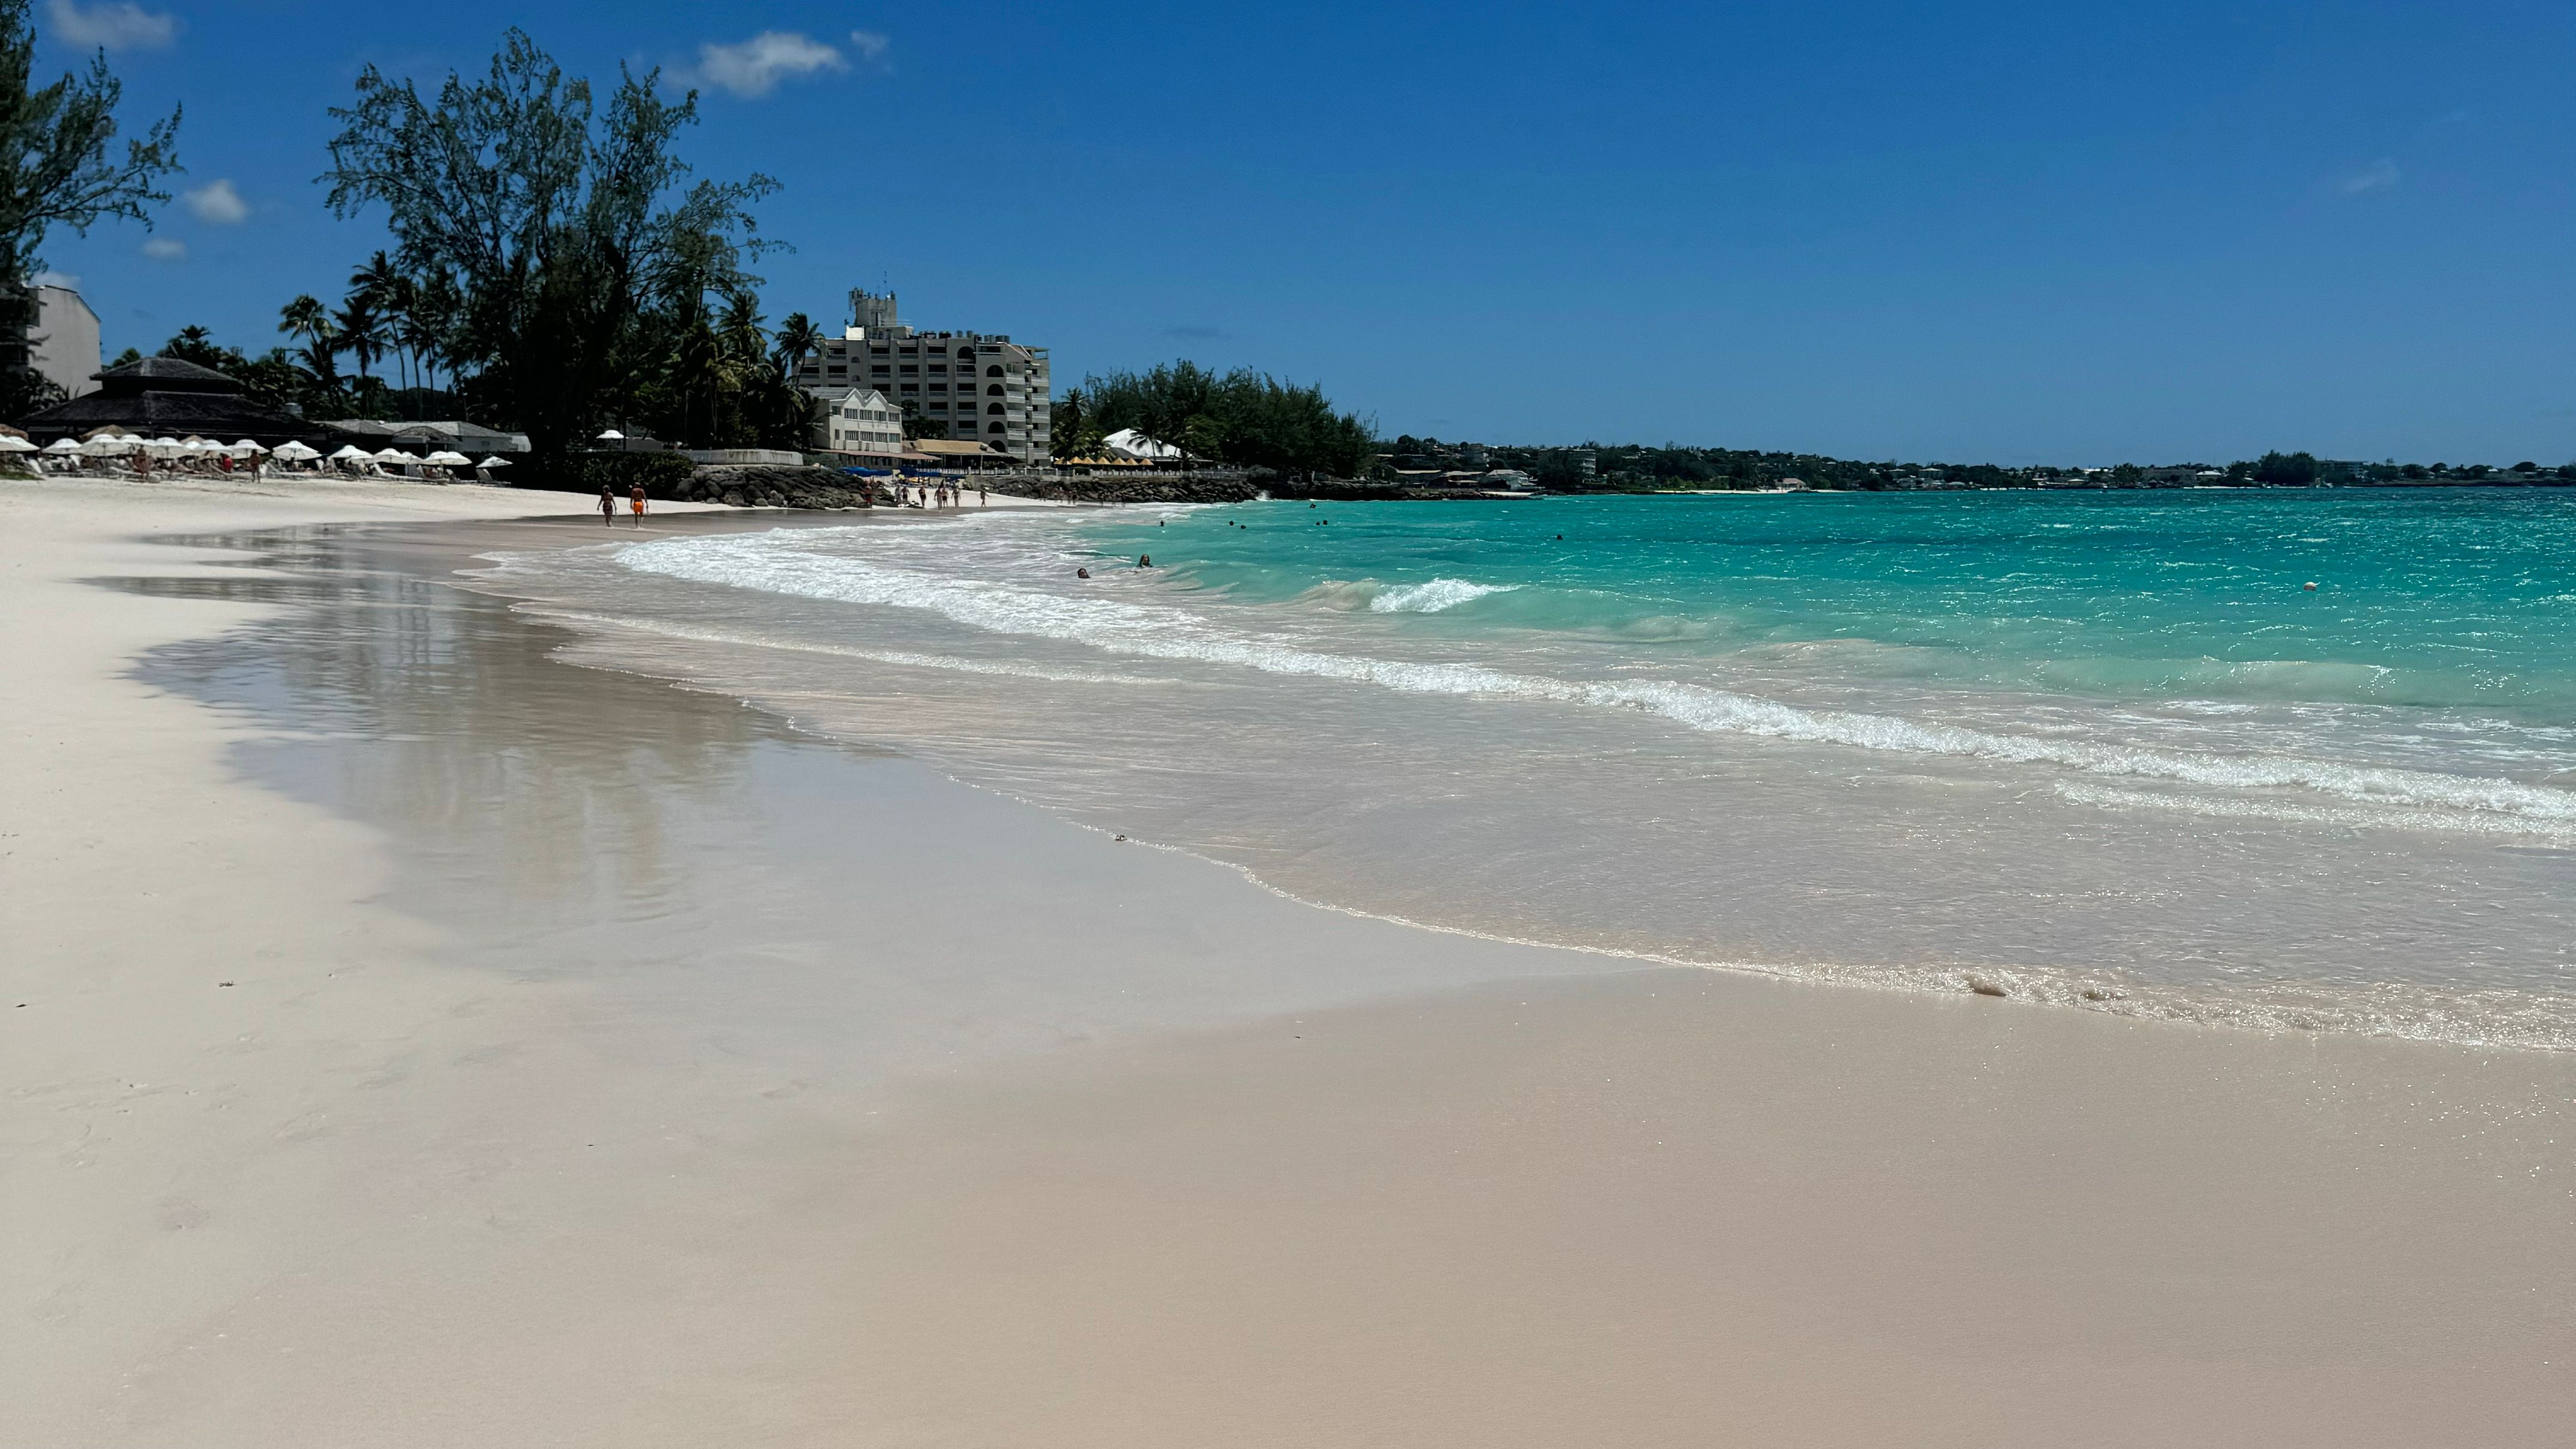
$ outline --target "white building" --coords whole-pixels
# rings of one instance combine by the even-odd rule
[[[862,455],[890,463],[904,451],[901,411],[877,388],[842,385],[805,388],[814,403],[814,444],[822,451]]]
[[[853,291],[851,312],[858,321],[800,362],[794,381],[811,393],[846,388],[873,388],[892,402],[900,413],[945,424],[949,440],[977,440],[1023,463],[1043,463],[1051,453],[1049,360],[1047,349],[1013,343],[1007,335],[966,332],[922,332],[896,322],[894,295]]]
[[[80,397],[99,389],[93,375],[102,369],[100,322],[78,292],[64,286],[41,284],[31,288],[36,302],[36,315],[30,337],[29,365],[63,390],[68,397]]]

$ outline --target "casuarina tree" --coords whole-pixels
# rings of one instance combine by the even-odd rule
[[[713,374],[709,302],[756,286],[742,264],[765,249],[748,208],[776,185],[760,175],[734,182],[695,181],[674,148],[679,132],[697,121],[695,94],[666,100],[657,71],[622,73],[601,106],[588,81],[568,76],[531,38],[513,29],[481,77],[452,74],[431,95],[368,66],[357,79],[355,103],[332,112],[342,128],[331,144],[330,205],[344,217],[382,206],[396,244],[394,260],[425,291],[453,295],[455,316],[442,348],[457,386],[480,417],[527,432],[540,453],[563,452],[638,405],[639,397],[684,350],[692,366]]]
[[[34,402],[38,380],[28,368],[33,300],[27,284],[41,265],[40,250],[47,235],[58,226],[81,234],[102,220],[127,219],[151,225],[150,208],[170,200],[158,183],[178,168],[175,145],[180,118],[177,108],[116,151],[121,85],[109,70],[103,52],[95,55],[85,74],[67,74],[40,89],[31,85],[33,39],[28,0],[0,0],[0,407],[14,417]]]

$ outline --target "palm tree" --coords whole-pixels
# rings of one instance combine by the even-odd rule
[[[718,326],[725,348],[731,360],[756,364],[763,358],[766,339],[756,295],[746,290],[729,293]]]
[[[421,287],[410,277],[402,273],[384,250],[380,250],[351,274],[349,302],[352,306],[363,304],[383,322],[378,343],[379,355],[388,348],[395,354],[407,387],[418,384],[424,328],[419,325]]]
[[[310,294],[298,296],[281,309],[279,332],[317,342],[328,340],[333,334],[330,316],[323,304]]]
[[[382,310],[391,302],[407,280],[392,263],[387,252],[379,250],[367,262],[353,272],[349,280],[351,302],[365,300]]]
[[[351,354],[358,363],[362,379],[371,378],[370,365],[384,355],[387,332],[385,320],[364,297],[353,296],[334,317],[337,349]]]
[[[775,336],[774,357],[779,364],[782,375],[792,380],[804,359],[819,350],[824,338],[820,328],[803,312],[791,312],[782,322]]]
[[[307,294],[298,296],[281,309],[280,332],[306,340],[299,350],[305,366],[320,387],[327,391],[336,391],[338,385],[334,355],[336,351],[336,330],[329,312],[317,298]]]
[[[326,335],[309,341],[298,351],[305,369],[324,391],[336,393],[339,387],[335,364],[336,349],[330,336]]]

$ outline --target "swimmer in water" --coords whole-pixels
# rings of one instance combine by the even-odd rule
[[[1150,555],[1140,555],[1138,566],[1140,569],[1151,567]]]
[[[1091,577],[1087,567],[1077,568],[1077,577],[1083,579],[1087,579]]]

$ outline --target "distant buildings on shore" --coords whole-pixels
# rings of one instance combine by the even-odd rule
[[[1557,492],[2102,490],[2267,487],[2565,486],[2576,483],[2576,463],[2555,467],[2528,460],[2508,467],[2334,460],[2275,452],[2240,462],[2075,467],[1879,462],[1803,454],[1675,445],[1510,446],[1400,435],[1376,463],[1380,479],[1408,487],[1498,490],[1526,486]]]
[[[874,387],[841,386],[805,387],[816,408],[815,446],[825,451],[852,454],[868,462],[890,467],[905,452],[901,413],[895,403]]]
[[[816,401],[816,445],[831,451],[875,451],[841,448],[829,442],[837,425],[845,438],[882,431],[883,418],[861,415],[893,410],[899,444],[903,419],[916,419],[915,435],[978,443],[1023,465],[1045,463],[1052,450],[1049,350],[1013,342],[1007,334],[917,330],[898,321],[895,294],[855,289],[850,295],[851,324],[802,360],[792,380]]]

